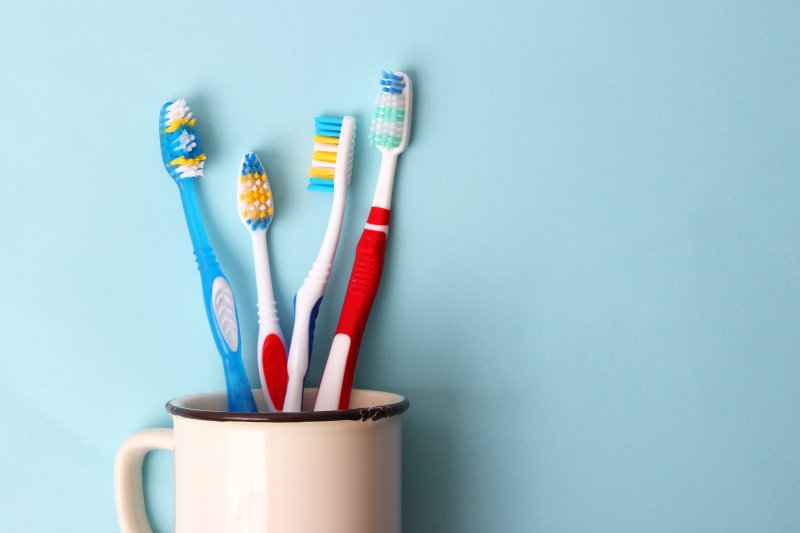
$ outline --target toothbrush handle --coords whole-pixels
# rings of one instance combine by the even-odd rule
[[[178,183],[187,224],[194,249],[194,253],[201,279],[205,310],[215,344],[222,358],[227,390],[229,410],[237,412],[256,412],[257,410],[241,357],[240,338],[238,319],[232,290],[216,258],[207,236],[197,205],[194,186],[195,178],[179,180]]]
[[[252,232],[252,239],[255,275],[256,279],[259,333],[257,346],[258,352],[257,356],[262,392],[268,412],[282,411],[286,389],[287,374],[286,367],[286,344],[280,326],[275,298],[272,283],[266,234],[266,228]]]
[[[298,412],[302,410],[303,390],[312,350],[315,325],[327,281],[327,277],[331,269],[327,266],[327,272],[322,268],[324,279],[307,277],[295,296],[294,304],[295,310],[295,318],[287,365],[288,373],[288,380],[284,405],[284,412]]]
[[[217,261],[211,248],[194,251],[200,273],[206,314],[215,344],[222,358],[226,384],[229,410],[236,412],[256,412],[257,410],[241,357],[238,317],[232,290]]]
[[[369,314],[377,292],[383,268],[388,226],[388,209],[386,213],[386,221],[381,226],[369,223],[357,244],[354,265],[346,292],[342,310],[329,356],[320,386],[315,411],[348,409],[358,355]],[[374,219],[371,213],[370,222]]]

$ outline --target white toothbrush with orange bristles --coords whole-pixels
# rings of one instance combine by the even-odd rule
[[[267,231],[274,214],[274,205],[272,194],[264,167],[257,155],[249,151],[242,159],[238,183],[238,211],[243,224],[251,232],[258,303],[258,317],[259,327],[257,360],[264,399],[268,411],[282,411],[287,384],[286,351],[286,344],[280,327],[271,279],[267,242]]]

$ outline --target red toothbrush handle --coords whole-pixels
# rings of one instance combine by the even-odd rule
[[[346,334],[351,340],[346,362],[338,409],[348,409],[357,360],[362,339],[368,319],[379,285],[384,263],[387,235],[384,231],[365,229],[356,247],[355,261],[344,299],[342,310],[335,334]]]
[[[338,409],[348,409],[357,360],[368,317],[376,295],[383,269],[387,235],[381,231],[365,229],[356,248],[355,261],[345,296],[341,315],[336,330],[336,334],[345,334],[350,337],[351,341],[346,363]]]
[[[349,405],[357,360],[368,317],[378,289],[383,268],[390,210],[373,206],[368,219],[366,227],[357,245],[354,264],[346,291],[342,309],[317,395],[314,411],[324,411],[348,409]]]

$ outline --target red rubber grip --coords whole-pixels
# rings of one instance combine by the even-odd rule
[[[357,360],[364,331],[379,285],[384,263],[387,236],[385,232],[365,229],[356,247],[355,261],[345,296],[342,310],[335,334],[345,334],[350,337],[351,343],[347,358],[338,409],[348,409]]]
[[[273,404],[278,411],[282,411],[286,394],[288,381],[287,358],[285,348],[279,337],[274,334],[269,334],[265,340],[262,349],[262,367],[264,372],[266,384],[270,398]]]
[[[372,207],[369,214],[367,222],[368,224],[381,225],[389,225],[390,210],[384,208],[376,207]]]

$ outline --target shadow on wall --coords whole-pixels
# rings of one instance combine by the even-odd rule
[[[465,471],[456,425],[459,418],[452,413],[465,405],[465,394],[463,390],[436,389],[407,389],[406,393],[411,403],[411,408],[403,420],[403,531],[419,533],[451,531],[453,515],[456,511],[460,497],[459,489],[466,480],[462,478]]]

